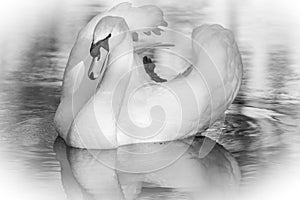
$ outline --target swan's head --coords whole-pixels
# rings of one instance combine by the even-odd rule
[[[92,58],[92,62],[88,72],[88,75],[91,80],[96,80],[99,76],[102,77],[105,71],[107,66],[107,62],[110,52],[116,48],[124,39],[125,35],[124,33],[128,31],[128,27],[126,24],[124,19],[120,17],[106,16],[101,19],[96,26],[94,30],[92,43],[90,49],[90,55]]]

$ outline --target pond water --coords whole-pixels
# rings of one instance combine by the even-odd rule
[[[300,159],[300,88],[300,56],[299,17],[294,6],[286,1],[280,3],[276,1],[246,1],[222,0],[151,1],[164,10],[165,16],[171,28],[187,33],[195,26],[205,23],[217,23],[231,29],[234,33],[241,52],[244,66],[244,75],[241,90],[227,113],[222,133],[212,152],[204,159],[200,159],[195,163],[189,159],[203,141],[202,137],[197,137],[190,149],[176,163],[160,172],[136,175],[116,172],[101,165],[83,151],[67,148],[61,140],[55,141],[57,134],[53,125],[53,118],[59,99],[64,68],[78,31],[95,15],[114,5],[118,1],[43,1],[42,5],[39,1],[32,0],[25,3],[12,1],[6,7],[10,12],[4,12],[0,41],[1,45],[0,88],[0,138],[1,172],[7,180],[0,184],[2,190],[12,197],[24,197],[25,192],[28,198],[57,199],[143,199],[196,199],[200,196],[210,198],[217,194],[225,195],[239,185],[239,193],[260,184],[266,178],[284,172],[287,166],[296,164]],[[169,158],[173,153],[166,153],[153,158],[152,164]],[[115,155],[117,150],[101,152],[103,158]],[[125,160],[123,164],[128,167],[125,154],[118,159]],[[241,172],[241,179],[239,182],[237,170]],[[139,159],[132,158],[134,163],[139,163]],[[8,187],[18,192],[10,193]],[[143,4],[144,0],[137,3]]]

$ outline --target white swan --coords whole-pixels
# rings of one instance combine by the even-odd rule
[[[101,15],[95,17],[80,31],[75,44],[71,52],[64,76],[61,100],[54,119],[59,135],[71,146],[81,148],[105,149],[114,148],[123,145],[136,143],[169,141],[188,137],[206,129],[222,115],[235,98],[240,87],[242,76],[242,64],[239,51],[231,32],[218,25],[203,25],[194,29],[192,33],[190,47],[192,60],[185,60],[179,56],[174,57],[174,53],[169,50],[163,51],[160,56],[169,56],[173,62],[169,62],[168,66],[160,66],[158,70],[153,72],[154,66],[149,58],[141,56],[146,48],[137,48],[138,36],[142,36],[143,32],[148,35],[150,31],[160,35],[161,26],[166,26],[162,11],[154,6],[131,7],[130,3],[122,3]],[[190,64],[183,66],[184,72],[178,73],[178,66],[185,62]],[[171,76],[165,79],[159,77],[158,71]]]

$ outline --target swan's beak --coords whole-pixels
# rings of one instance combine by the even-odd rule
[[[106,49],[102,48],[100,48],[98,57],[93,57],[90,67],[88,71],[88,77],[92,80],[96,80],[99,76],[101,80],[103,76],[107,66],[107,62],[109,53]]]
[[[107,37],[95,43],[93,42],[90,49],[90,54],[93,58],[89,69],[88,72],[88,77],[92,80],[94,80],[100,77],[101,80],[105,72],[107,65],[108,56],[109,52],[109,45],[108,40],[111,36],[111,34],[110,33]]]

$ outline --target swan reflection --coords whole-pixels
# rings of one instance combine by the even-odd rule
[[[54,150],[61,166],[62,183],[65,191],[69,199],[114,199],[118,200],[129,199],[220,199],[231,198],[237,192],[240,181],[240,172],[238,164],[232,155],[220,145],[216,144],[210,139],[203,137],[198,137],[193,140],[189,139],[181,141],[175,141],[167,143],[153,144],[140,144],[125,146],[111,150],[94,150],[78,149],[67,146],[61,138],[57,138],[54,145]]]

